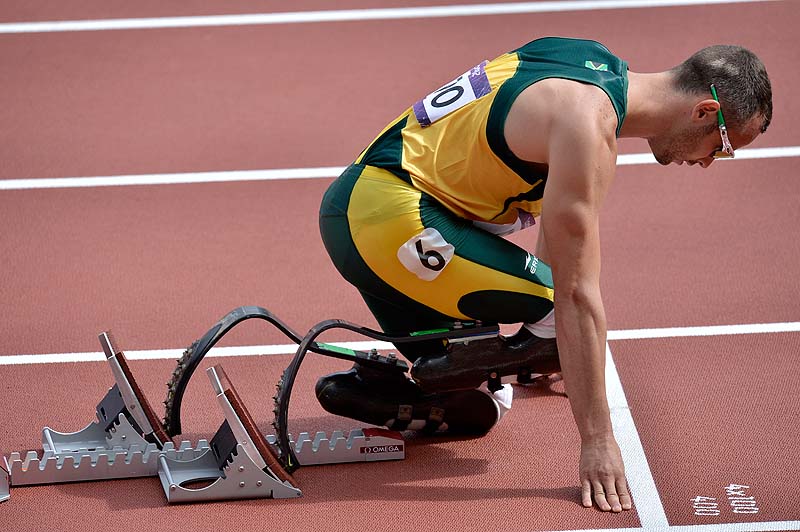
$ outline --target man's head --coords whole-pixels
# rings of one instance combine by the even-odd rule
[[[723,147],[720,129],[719,111],[722,114],[731,146],[736,149],[751,143],[759,134],[765,132],[772,118],[772,101],[771,84],[764,65],[753,53],[742,47],[730,45],[715,45],[700,50],[669,72],[674,90],[687,102],[685,113],[676,117],[670,129],[666,134],[650,140],[650,146],[658,162],[665,165],[671,162],[708,165],[713,161],[713,155]],[[712,84],[716,90],[712,94]]]

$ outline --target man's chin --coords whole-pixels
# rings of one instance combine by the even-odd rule
[[[666,166],[673,162],[675,162],[670,158],[669,158],[662,156],[657,155],[653,154],[657,162],[661,165]]]

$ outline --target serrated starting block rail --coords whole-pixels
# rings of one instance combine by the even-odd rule
[[[167,436],[133,378],[123,353],[115,348],[110,333],[101,333],[100,340],[116,382],[96,407],[96,420],[74,433],[62,433],[45,426],[42,432],[42,451],[15,452],[0,460],[0,502],[9,500],[11,487],[86,481],[159,476],[169,503],[249,498],[280,498],[301,497],[302,493],[291,475],[285,471],[277,459],[274,434],[263,437],[220,365],[209,368],[208,374],[225,419],[211,441],[199,440],[196,445],[184,440],[177,445]],[[329,436],[325,432],[301,433],[296,441],[290,440],[300,465],[307,465],[404,459],[404,442],[400,433],[383,429],[369,428],[334,432]]]
[[[43,451],[29,451],[25,454],[14,452],[5,460],[14,486],[21,486],[156,476],[158,472],[158,458],[163,455],[182,460],[194,459],[207,451],[209,447],[207,440],[200,440],[194,448],[189,441],[183,441],[177,449],[172,442],[167,442],[160,450],[155,444],[147,442],[134,429],[124,414],[120,413],[115,424],[103,442],[94,439],[99,423],[92,423],[81,431],[73,433],[59,433],[49,428],[43,429]]]
[[[290,438],[290,442],[301,466],[330,464],[337,463],[382,461],[389,460],[401,460],[405,458],[405,442],[399,432],[378,428],[351,429],[348,434],[343,431],[333,431],[330,436],[324,432],[317,432],[313,438],[306,432],[300,434],[296,441]],[[277,438],[273,435],[268,435],[267,439],[271,445],[275,445]]]
[[[175,459],[165,454],[162,458],[158,474],[169,502],[193,502],[204,500],[247,498],[289,498],[302,496],[299,489],[268,475],[249,458],[244,445],[237,443],[235,450],[230,455],[230,462],[218,467],[213,453],[207,453],[194,460]],[[291,441],[297,450],[297,458],[302,466],[354,462],[397,460],[404,459],[404,441],[399,433],[382,429],[353,429],[347,436],[341,431],[334,431],[330,437],[324,432],[317,432],[313,439],[308,433],[301,433],[297,441]],[[264,438],[271,446],[277,439],[273,434]],[[202,488],[190,488],[193,485],[204,481],[210,485]]]

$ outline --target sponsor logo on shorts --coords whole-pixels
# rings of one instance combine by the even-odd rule
[[[538,258],[530,254],[527,254],[526,261],[524,269],[528,271],[532,274],[535,274],[538,266],[539,261]]]
[[[360,454],[378,454],[399,452],[403,452],[404,448],[404,445],[382,445],[378,446],[368,446],[360,447]]]

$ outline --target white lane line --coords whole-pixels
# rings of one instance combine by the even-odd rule
[[[343,172],[346,167],[322,167],[318,168],[309,168],[231,171],[165,174],[122,175],[118,176],[78,177],[27,179],[16,179],[0,180],[0,190],[43,189],[51,189],[81,187],[95,187],[143,185],[188,184],[201,183],[243,181],[260,181],[328,178],[337,176]]]
[[[605,371],[607,396],[614,434],[619,445],[625,466],[629,487],[640,522],[645,529],[667,527],[668,521],[637,430],[628,405],[627,400],[608,345],[606,343],[606,366]]]
[[[644,528],[640,527],[597,529],[587,529],[561,530],[557,532],[758,532],[800,530],[800,521],[773,521],[769,522],[752,522],[681,525],[658,527],[652,527]]]
[[[800,530],[800,521],[775,521],[761,523],[757,522],[720,524],[694,525],[673,526],[669,528],[669,532],[750,532]]]
[[[682,327],[639,329],[608,331],[607,340],[619,340],[665,338],[748,334],[794,332],[800,331],[800,322],[786,322],[782,323],[770,323],[714,326]]]
[[[78,352],[76,353],[30,354],[0,356],[0,366],[7,365],[18,365],[46,363],[98,362],[107,360],[104,352]],[[297,350],[297,344],[284,344],[280,345],[243,346],[227,347],[213,347],[205,357],[257,356],[268,355],[285,355],[294,354]],[[179,359],[185,349],[175,349],[145,350],[125,351],[125,358],[131,360],[150,360]],[[338,346],[361,351],[367,351],[374,348],[381,350],[393,349],[392,345],[386,342],[372,341],[360,341],[358,342],[325,342]]]
[[[173,28],[282,24],[324,22],[363,21],[452,17],[583,11],[615,9],[693,6],[780,1],[776,0],[593,0],[565,1],[556,1],[482,4],[467,5],[335,10],[297,12],[146,18],[5,23],[0,24],[0,33],[26,33]]]
[[[735,159],[723,159],[717,162],[724,162],[727,164],[732,161],[747,159],[762,159],[792,157],[800,156],[800,146],[760,148],[737,150]],[[640,153],[638,154],[625,154],[617,156],[617,166],[644,164],[656,164],[657,162],[651,153]]]
[[[696,327],[658,328],[608,331],[607,337],[609,341],[618,340],[704,336],[768,333],[800,332],[800,322],[787,322],[783,323],[770,323]],[[0,365],[18,365],[42,363],[84,362],[105,361],[105,355],[101,352],[80,352],[72,353],[0,355]],[[213,347],[206,356],[212,357],[280,355],[294,354],[297,348],[296,344],[224,347]],[[178,359],[184,349],[170,349],[125,351],[126,357],[132,360]],[[381,350],[394,349],[390,343],[378,341],[360,341],[358,342],[326,342],[352,349],[366,351],[373,348]]]
[[[263,181],[326,178],[336,177],[344,171],[345,167],[317,167],[312,168],[278,169],[161,174],[122,175],[116,176],[15,179],[0,180],[0,190],[51,189],[86,187],[181,184],[245,181]],[[737,151],[735,161],[745,159],[768,159],[800,156],[800,146],[745,149]],[[657,164],[651,153],[645,153],[619,155],[616,163],[620,166],[646,164]]]

